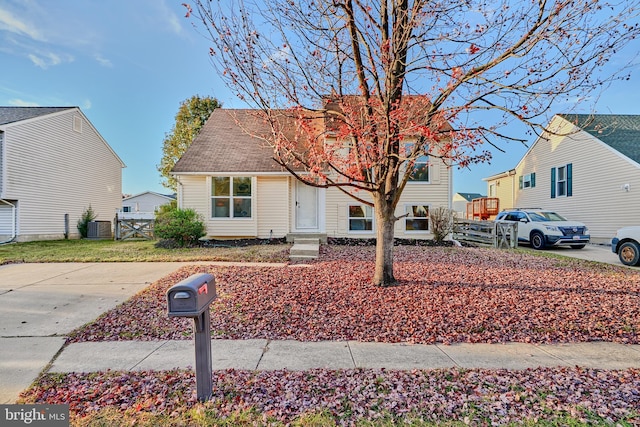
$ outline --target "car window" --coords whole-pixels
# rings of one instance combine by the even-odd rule
[[[534,212],[528,212],[530,217],[535,221],[566,221],[566,219],[560,215],[555,212],[547,211],[536,211]]]

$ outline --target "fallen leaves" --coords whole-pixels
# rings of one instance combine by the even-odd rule
[[[239,371],[233,370],[213,371],[213,398],[203,404],[198,403],[195,395],[193,374],[183,371],[152,372],[148,371],[53,375],[45,376],[38,387],[31,388],[22,398],[35,403],[69,403],[76,417],[84,417],[108,407],[176,415],[195,407],[215,411],[219,416],[227,417],[240,411],[252,409],[286,423],[309,413],[329,412],[338,425],[352,425],[364,420],[373,421],[386,417],[398,420],[407,417],[433,422],[457,420],[476,425],[500,425],[535,420],[562,420],[567,415],[583,423],[612,423],[619,420],[637,422],[640,405],[640,370],[607,371],[577,368],[540,368],[521,371],[461,369],[398,371],[360,369],[349,370],[273,371]]]
[[[562,261],[516,252],[471,248],[396,247],[395,273],[400,285],[390,288],[380,288],[370,284],[374,258],[373,247],[323,246],[321,259],[306,266],[269,267],[265,266],[218,267],[202,265],[185,267],[165,277],[128,301],[72,334],[70,341],[191,339],[192,320],[167,318],[165,293],[170,286],[194,273],[207,272],[214,274],[219,297],[211,307],[211,331],[216,338],[241,339],[259,338],[309,341],[338,340],[424,343],[485,342],[491,343],[512,341],[540,343],[573,342],[598,340],[625,343],[638,343],[640,330],[640,277],[635,271],[576,260]]]

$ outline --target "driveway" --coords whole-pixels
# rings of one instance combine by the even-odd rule
[[[153,282],[185,265],[194,263],[133,263],[70,263],[14,264],[0,266],[0,404],[13,403],[21,390],[29,386],[42,370],[62,348],[66,337],[70,332],[120,304]]]
[[[619,260],[618,256],[611,251],[611,246],[607,245],[589,244],[582,249],[575,249],[564,247],[560,247],[548,248],[544,250],[545,252],[576,258],[592,261],[597,261],[615,265],[624,266]],[[638,267],[630,267],[634,269]]]

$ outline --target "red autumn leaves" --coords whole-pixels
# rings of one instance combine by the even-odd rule
[[[167,319],[165,293],[171,285],[196,272],[206,271],[214,274],[219,298],[211,307],[213,337],[233,339],[265,338],[309,341],[342,340],[424,343],[483,342],[570,342],[598,340],[638,344],[640,329],[640,277],[635,271],[570,259],[562,261],[514,252],[472,248],[397,247],[395,273],[400,282],[395,288],[381,288],[370,285],[374,255],[372,247],[323,246],[320,260],[309,264],[280,267],[218,267],[201,265],[184,268],[161,280],[130,300],[74,334],[70,340],[191,339],[191,322],[187,319]]]

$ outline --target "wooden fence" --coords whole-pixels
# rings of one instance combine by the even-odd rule
[[[123,218],[118,215],[117,214],[114,220],[115,240],[124,240],[133,238],[154,239],[154,219],[152,218],[131,217],[127,218]]]
[[[463,219],[457,219],[454,228],[452,235],[455,240],[469,242],[484,245],[492,246],[496,248],[517,248],[517,223],[512,223],[488,221],[479,221]]]

